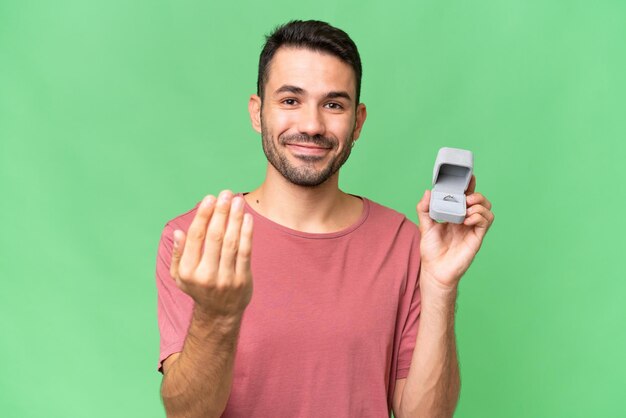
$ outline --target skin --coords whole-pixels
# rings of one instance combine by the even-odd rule
[[[460,280],[469,267],[479,249],[486,234],[495,219],[489,200],[480,193],[475,192],[476,179],[473,175],[466,192],[467,214],[463,224],[437,223],[429,217],[430,190],[426,190],[416,209],[419,218],[421,263],[420,270],[421,309],[418,335],[409,373],[406,379],[397,380],[393,404],[398,417],[453,417],[460,391],[460,379],[454,329],[454,320],[457,291]]]
[[[250,266],[253,222],[250,214],[244,214],[242,197],[234,197],[230,191],[223,191],[217,200],[211,195],[203,199],[186,234],[179,230],[174,231],[174,245],[170,269],[170,274],[179,288],[194,299],[194,306],[191,322],[182,352],[171,355],[163,363],[164,378],[161,387],[161,394],[166,412],[168,417],[219,417],[225,409],[232,383],[235,350],[243,312],[251,300],[253,288]]]
[[[347,158],[353,143],[358,140],[367,115],[365,104],[356,104],[356,84],[354,72],[351,67],[332,55],[315,52],[305,49],[283,48],[277,51],[271,63],[263,101],[256,95],[251,96],[248,107],[253,128],[263,136],[264,148],[271,149],[295,170],[314,177]],[[351,224],[359,218],[362,210],[362,200],[341,191],[338,186],[339,171],[335,171],[322,183],[312,188],[292,183],[270,160],[266,172],[266,179],[259,188],[246,195],[246,201],[265,217],[290,228],[307,232],[333,232]],[[296,135],[329,138],[329,148],[302,148],[289,143],[298,141],[281,140]]]
[[[260,125],[264,152],[272,167],[290,182],[298,186],[315,187],[323,183],[336,173],[348,158],[361,130],[356,131],[357,121],[361,127],[365,118],[365,105],[357,106],[356,112],[351,99],[355,93],[354,89],[340,89],[351,77],[351,68],[342,62],[339,81],[334,78],[335,74],[325,71],[330,62],[335,61],[333,57],[322,54],[311,54],[306,50],[290,48],[279,50],[269,68],[276,74],[269,80],[264,104],[259,97],[252,96],[250,103],[250,110],[256,118],[260,114]],[[312,89],[310,85],[313,80],[307,80],[307,69],[312,69],[318,73],[323,73],[322,78],[316,80],[319,92]],[[276,80],[293,80],[294,84],[277,85]],[[285,58],[288,54],[297,56],[296,61],[290,62]],[[253,125],[258,132],[259,125],[257,120],[253,120]]]
[[[354,223],[361,216],[362,204],[360,199],[343,192],[338,187],[339,168],[348,158],[354,141],[358,140],[367,115],[365,104],[356,104],[355,76],[351,67],[333,56],[305,49],[281,47],[272,60],[263,102],[258,95],[251,95],[248,106],[252,127],[260,134],[268,162],[265,181],[243,198],[262,215],[289,228],[306,232],[323,233],[338,231]],[[183,352],[172,355],[164,363],[162,394],[168,416],[219,416],[224,409],[230,392],[234,354],[243,312],[251,300],[253,285],[250,263],[253,227],[251,217],[243,214],[242,197],[234,197],[230,191],[222,191],[219,201],[208,195],[201,205],[187,233],[175,231],[171,273],[179,288],[195,300],[194,314]],[[420,289],[422,300],[419,330],[410,370],[406,379],[398,379],[393,398],[394,415],[399,418],[423,416],[434,417],[452,416],[458,397],[460,385],[454,328],[454,310],[459,281],[473,260],[494,218],[489,200],[475,190],[476,180],[474,176],[467,191],[467,217],[461,225],[434,222],[428,215],[430,191],[426,191],[417,206],[421,239]]]

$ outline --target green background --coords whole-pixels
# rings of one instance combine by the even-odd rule
[[[414,206],[430,183],[435,155],[441,145],[473,149],[478,187],[493,203],[496,220],[473,266],[461,281],[456,324],[463,385],[456,417],[626,417],[623,393],[626,386],[626,327],[624,250],[626,101],[626,3],[622,1],[427,1],[259,2],[75,0],[43,1],[0,0],[0,327],[0,416],[14,417],[164,417],[159,398],[158,341],[154,271],[157,243],[165,222],[194,206],[204,195],[226,188],[246,192],[261,184],[265,165],[258,135],[250,127],[246,102],[255,89],[258,57],[265,35],[276,25],[295,18],[325,20],[347,31],[359,46],[364,66],[362,99],[369,113],[361,138],[341,175],[342,188],[395,208],[416,221]]]

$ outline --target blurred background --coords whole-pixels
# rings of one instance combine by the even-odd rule
[[[392,2],[374,1],[256,2],[75,0],[45,1],[0,0],[0,358],[0,414],[4,417],[165,417],[159,397],[158,342],[154,270],[159,236],[166,221],[192,208],[204,195],[226,189],[249,192],[262,182],[266,162],[258,134],[251,129],[247,112],[248,95],[255,92],[258,57],[265,37],[275,26],[292,19],[322,19],[348,32],[359,47],[364,68],[361,100],[368,106],[368,118],[360,139],[342,173],[341,188],[397,209],[416,222],[415,205],[430,183],[436,151],[443,145],[473,150],[478,189],[492,201],[496,219],[475,262],[461,282],[457,313],[458,345],[463,385],[456,417],[626,417],[626,406],[620,400],[626,386],[625,228],[626,134],[626,3],[618,0],[581,1],[509,0]]]

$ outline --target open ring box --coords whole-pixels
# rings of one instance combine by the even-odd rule
[[[463,223],[466,215],[466,198],[465,193],[471,179],[473,170],[473,154],[471,151],[454,148],[443,147],[439,151],[436,160],[433,173],[433,188],[431,194],[429,209],[429,214],[431,218],[438,221],[449,222],[458,224]]]

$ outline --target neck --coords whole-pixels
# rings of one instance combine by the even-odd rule
[[[247,203],[263,216],[286,227],[303,232],[318,233],[326,233],[335,232],[348,227],[358,220],[362,212],[362,204],[361,200],[340,190],[338,186],[338,172],[321,185],[313,187],[306,187],[295,185],[287,180],[268,163],[266,178],[260,187],[245,196]]]

